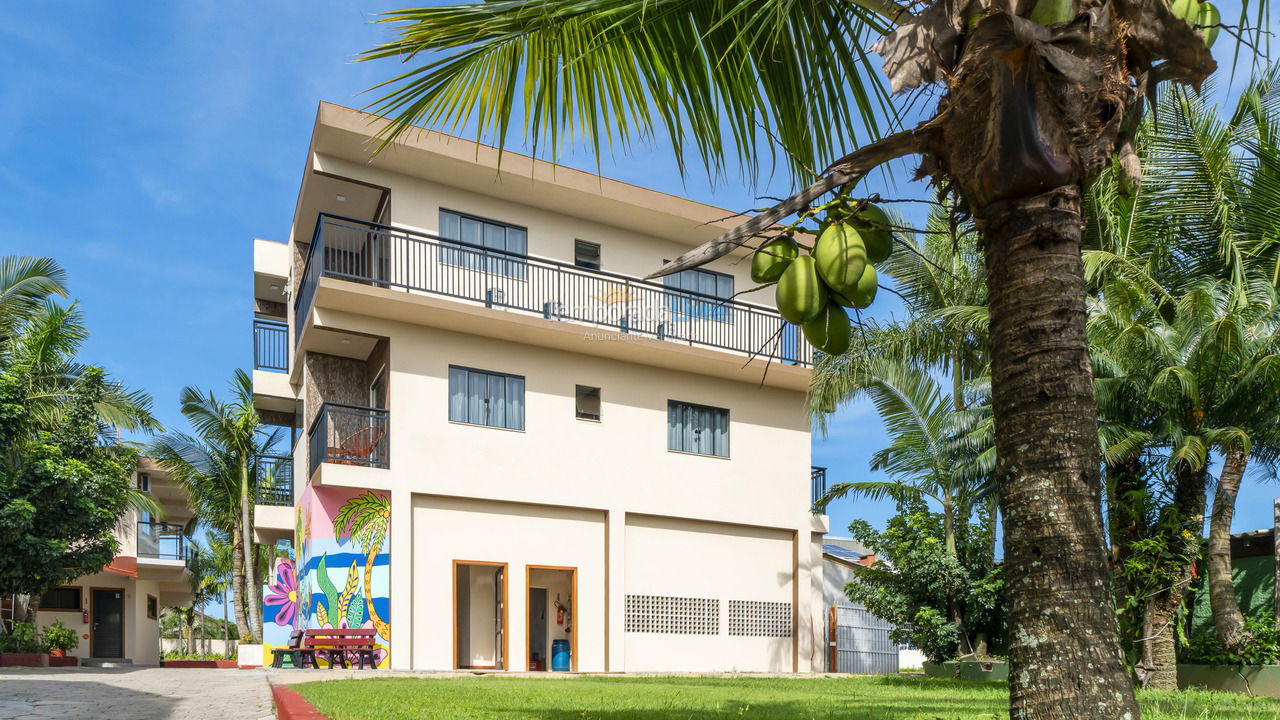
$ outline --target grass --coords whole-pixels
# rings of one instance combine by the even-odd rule
[[[462,677],[454,679],[382,678],[309,682],[290,686],[332,720],[394,720],[412,718],[463,720],[718,720],[729,718],[768,720],[1000,720],[1007,718],[1007,686],[1003,683],[979,683],[903,677],[817,678],[634,678],[594,677],[547,679],[487,677]],[[1280,701],[1201,691],[1173,693],[1145,692],[1140,694],[1144,720],[1280,720]]]

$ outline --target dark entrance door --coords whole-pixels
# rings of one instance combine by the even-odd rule
[[[118,589],[93,589],[91,601],[92,619],[91,644],[91,655],[96,658],[123,658],[123,591]]]

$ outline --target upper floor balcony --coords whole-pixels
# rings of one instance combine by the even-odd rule
[[[309,475],[313,475],[322,463],[329,463],[389,469],[389,412],[385,409],[330,402],[324,402],[308,430]]]
[[[819,466],[811,466],[811,506],[816,513],[819,509],[819,502],[825,497],[827,490],[827,477],[826,479],[827,468]]]
[[[698,285],[699,290],[686,289],[690,283],[667,284],[400,228],[320,213],[294,297],[295,342],[304,331],[322,277],[377,287],[440,297],[554,321],[571,322],[682,344],[774,359],[788,365],[810,366],[815,353],[795,327],[786,323],[775,309],[743,302],[716,292],[717,287]]]
[[[289,368],[289,355],[290,353],[287,323],[259,318],[255,318],[253,324],[254,369],[282,373],[287,372]]]
[[[256,503],[260,505],[281,506],[293,506],[293,461],[291,457],[283,455],[264,455],[258,457],[259,473],[259,480]]]
[[[184,561],[188,558],[189,542],[181,525],[164,522],[142,520],[137,523],[137,539],[136,556],[141,559],[176,560]]]

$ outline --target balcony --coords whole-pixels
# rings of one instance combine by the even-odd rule
[[[169,560],[186,560],[188,552],[188,542],[181,525],[151,521],[138,521],[137,526],[137,558]]]
[[[811,466],[811,506],[815,512],[820,512],[819,503],[825,495],[827,490],[826,476],[827,468],[818,466]]]
[[[385,469],[389,467],[389,412],[383,409],[325,402],[308,430],[309,446],[309,475],[313,475],[322,463],[343,464]]]
[[[259,475],[259,482],[257,490],[257,504],[275,506],[293,506],[293,475],[292,458],[287,456],[271,455],[264,455],[258,457]]]
[[[255,318],[253,326],[254,369],[283,373],[288,371],[288,360],[289,352],[287,323]]]
[[[427,234],[320,213],[295,301],[295,341],[302,334],[322,276],[380,287],[455,299],[491,308],[643,335],[662,340],[753,355],[770,356],[790,365],[809,366],[815,351],[774,309],[688,290],[678,290],[647,280],[484,247]]]

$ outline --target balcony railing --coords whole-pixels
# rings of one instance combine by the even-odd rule
[[[188,542],[181,525],[151,521],[138,521],[137,526],[137,557],[159,559],[185,560],[188,552]]]
[[[254,351],[254,369],[278,372],[287,372],[289,349],[287,323],[254,318],[253,327]]]
[[[819,503],[826,493],[827,489],[826,479],[827,467],[811,466],[811,507],[815,512],[819,510]]]
[[[389,411],[382,409],[325,402],[309,428],[309,473],[313,475],[321,463],[356,465],[385,469],[389,467]]]
[[[265,455],[258,458],[259,472],[259,481],[257,493],[257,503],[264,505],[293,506],[293,469],[292,458],[287,456],[271,455]]]
[[[295,304],[295,338],[305,323],[321,276],[474,302],[491,308],[520,311],[554,320],[578,322],[685,344],[710,347],[776,359],[788,364],[810,365],[815,351],[774,309],[687,290],[679,290],[651,281],[493,249],[431,235],[322,213],[318,219]]]

